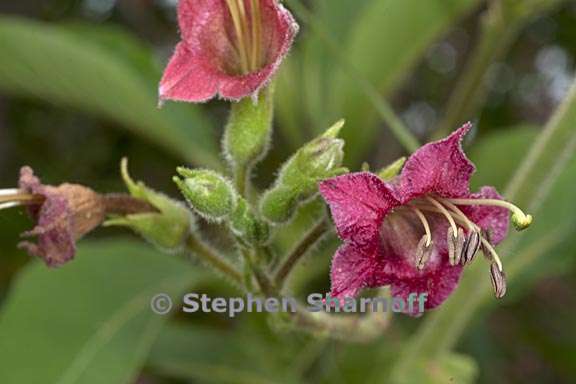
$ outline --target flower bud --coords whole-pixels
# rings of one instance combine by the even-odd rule
[[[261,211],[264,217],[273,223],[281,223],[290,219],[297,208],[298,204],[315,196],[318,192],[317,183],[322,180],[344,173],[348,170],[342,167],[344,141],[337,137],[345,121],[340,120],[320,136],[305,145],[299,150],[284,164],[274,186],[264,194],[261,204]]]
[[[148,241],[158,247],[166,251],[178,252],[182,248],[187,238],[194,226],[194,218],[185,205],[161,193],[155,191],[149,188],[142,182],[134,182],[129,175],[127,159],[125,157],[121,163],[121,171],[123,179],[132,197],[140,199],[154,207],[157,212],[148,212],[128,214],[119,216],[106,221],[103,225],[112,226],[116,225],[129,227]]]
[[[173,179],[192,208],[207,220],[219,221],[225,218],[235,210],[237,204],[238,196],[234,188],[229,181],[219,174],[213,171],[205,170],[194,170],[181,167],[176,170],[183,179],[176,177]]]

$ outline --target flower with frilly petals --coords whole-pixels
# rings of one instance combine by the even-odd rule
[[[461,141],[471,126],[469,122],[443,140],[424,145],[409,158],[400,174],[389,182],[385,182],[375,175],[367,172],[352,173],[323,181],[320,185],[320,192],[329,205],[338,234],[344,242],[334,256],[331,272],[331,297],[340,298],[356,296],[362,288],[391,286],[392,296],[407,300],[411,294],[427,294],[424,309],[431,309],[441,304],[456,288],[464,266],[471,261],[480,248],[490,261],[492,278],[498,298],[505,294],[505,280],[501,262],[493,247],[506,237],[509,221],[509,210],[513,212],[512,221],[519,227],[528,227],[532,218],[504,200],[493,187],[482,187],[478,193],[470,193],[469,180],[475,168],[462,151]],[[404,312],[415,315],[415,308],[404,308]]]
[[[235,100],[254,95],[271,79],[291,46],[298,27],[292,15],[276,0],[181,0],[178,7],[178,17],[182,40],[178,45],[165,71],[160,84],[159,95],[161,101],[170,100],[193,102],[203,102],[211,99],[217,95],[225,99]]]

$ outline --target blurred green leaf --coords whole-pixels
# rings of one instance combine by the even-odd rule
[[[21,272],[2,311],[0,319],[0,383],[117,384],[133,382],[166,318],[151,312],[149,301],[155,294],[165,293],[175,297],[194,281],[196,273],[187,263],[158,253],[141,244],[122,241],[103,241],[89,244],[83,243],[75,260],[58,270],[49,269],[39,262],[32,263]]]
[[[255,334],[245,327],[231,331],[216,329],[198,325],[190,326],[174,325],[165,328],[153,348],[149,360],[149,366],[154,370],[173,378],[192,379],[196,382],[205,383],[251,384],[276,383],[294,383],[298,381],[280,373],[286,370],[286,366],[279,365],[279,359],[285,346],[263,342],[260,335]]]
[[[69,106],[112,119],[140,135],[156,143],[185,160],[204,165],[218,165],[216,143],[212,136],[212,126],[198,107],[171,103],[161,110],[157,109],[156,85],[161,75],[153,66],[145,49],[127,35],[107,27],[69,26],[55,26],[17,18],[0,17],[0,90],[17,95],[37,97],[51,103]]]
[[[496,132],[488,135],[473,143],[465,149],[473,163],[476,165],[477,170],[472,179],[472,190],[476,190],[485,185],[493,185],[501,192],[510,180],[526,152],[534,141],[538,133],[538,128],[531,126],[519,126],[515,127],[508,127],[500,129]],[[506,158],[506,162],[501,160]]]
[[[403,1],[383,0],[373,0],[363,8],[350,31],[349,41],[343,43],[343,48],[355,70],[378,88],[384,97],[388,97],[401,81],[405,79],[416,62],[426,51],[430,44],[444,33],[460,18],[477,4],[479,0],[407,0]],[[331,103],[347,121],[349,128],[345,134],[350,158],[356,162],[372,142],[377,128],[375,111],[368,98],[357,85],[353,79],[345,73],[337,72],[334,79],[335,89],[330,93],[338,98]]]
[[[417,363],[402,377],[398,377],[394,378],[394,383],[403,384],[411,384],[415,383],[422,384],[444,384],[449,383],[466,384],[470,384],[474,383],[478,375],[478,368],[476,362],[468,356],[452,353],[442,355],[433,359],[425,359]]]

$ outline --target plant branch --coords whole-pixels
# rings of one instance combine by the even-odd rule
[[[190,235],[186,242],[186,249],[197,257],[207,265],[211,267],[218,272],[222,273],[225,276],[230,278],[241,287],[243,283],[242,274],[229,262],[207,245],[202,242],[192,235]]]
[[[281,289],[287,277],[295,266],[300,260],[318,241],[328,230],[328,225],[325,218],[322,218],[300,241],[287,256],[277,269],[274,275],[274,280],[278,288]]]

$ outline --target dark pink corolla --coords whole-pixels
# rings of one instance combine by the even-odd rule
[[[470,262],[480,247],[491,262],[492,279],[499,297],[505,294],[505,281],[501,262],[493,247],[506,237],[509,221],[509,210],[513,211],[513,221],[520,227],[527,227],[532,219],[510,203],[504,201],[493,187],[482,187],[478,193],[470,193],[468,181],[476,168],[466,157],[461,148],[461,140],[470,128],[470,124],[466,124],[446,138],[423,146],[408,159],[400,175],[390,182],[384,182],[376,175],[366,172],[348,174],[323,181],[320,185],[320,192],[329,205],[339,235],[345,242],[334,255],[331,273],[331,296],[338,298],[355,296],[364,287],[391,286],[392,295],[407,300],[410,294],[427,294],[426,309],[431,309],[441,304],[457,286],[464,265]]]
[[[293,42],[298,26],[290,13],[276,0],[181,0],[178,9],[178,17],[182,40],[178,45],[164,73],[159,90],[160,100],[175,100],[191,102],[201,102],[209,100],[217,95],[225,99],[237,100],[254,94],[265,85],[276,71]]]

